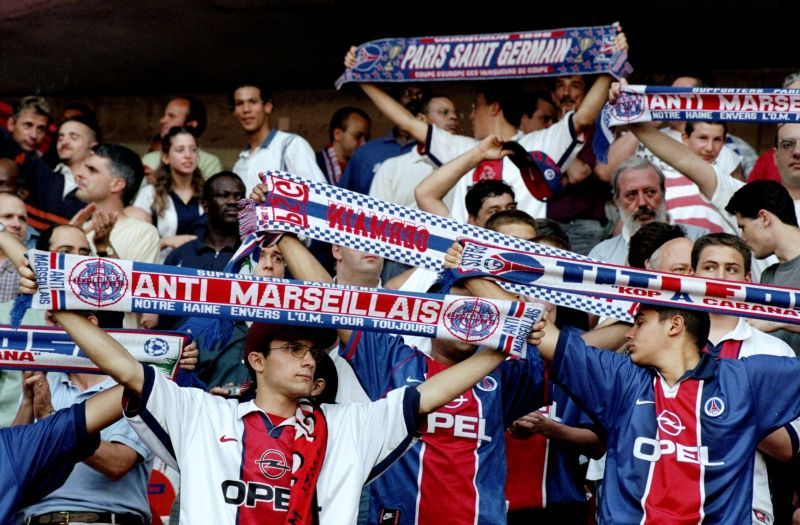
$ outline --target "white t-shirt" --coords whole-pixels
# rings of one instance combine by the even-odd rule
[[[253,402],[241,403],[209,394],[199,389],[180,387],[151,367],[145,367],[145,380],[138,413],[129,414],[128,421],[151,451],[180,473],[181,499],[181,523],[212,523],[218,525],[231,525],[237,522],[237,505],[227,502],[222,487],[241,483],[241,463],[244,456],[244,415],[254,411],[262,411]],[[322,405],[328,428],[328,439],[324,461],[317,483],[317,501],[320,508],[320,523],[324,525],[352,524],[356,522],[360,495],[363,484],[381,473],[415,442],[414,434],[418,395],[415,389],[401,388],[389,392],[386,397],[376,402],[341,405]],[[277,426],[294,424],[293,416]],[[256,504],[271,504],[265,500]]]
[[[426,155],[420,154],[416,147],[412,150],[399,156],[386,159],[380,166],[373,179],[369,192],[369,196],[378,199],[414,209],[418,209],[414,191],[418,184],[439,167]],[[454,190],[452,188],[445,196],[443,200],[447,208],[452,208]]]
[[[296,134],[277,131],[272,139],[265,148],[262,144],[253,154],[248,147],[241,151],[232,171],[238,175],[244,183],[246,188],[246,195],[249,195],[253,187],[260,182],[258,174],[271,169],[287,171],[295,175],[326,184],[327,180],[317,165],[314,152],[308,142],[302,137]]]
[[[451,218],[467,223],[468,215],[464,200],[467,192],[472,185],[482,178],[500,178],[512,187],[518,208],[536,218],[546,218],[546,203],[537,199],[530,193],[521,177],[519,170],[507,157],[500,161],[491,161],[483,163],[460,179],[454,188]],[[572,112],[560,121],[549,128],[525,134],[518,132],[511,140],[517,141],[529,152],[540,151],[546,154],[564,171],[577,155],[583,144],[583,134],[576,134],[572,124]],[[429,125],[427,142],[428,154],[434,161],[443,164],[455,158],[476,146],[479,141],[473,138],[451,134],[433,125]]]

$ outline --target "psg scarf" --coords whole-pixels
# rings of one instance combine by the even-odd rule
[[[800,324],[800,290],[741,282],[725,281],[643,270],[603,263],[587,263],[541,253],[497,247],[464,239],[461,262],[458,268],[451,271],[448,282],[471,277],[484,277],[532,284],[627,301],[698,310],[721,314]]]
[[[68,373],[103,373],[77,346],[66,332],[60,328],[40,327],[21,327],[17,329],[0,326],[0,369],[53,370]],[[119,343],[138,361],[144,364],[153,365],[173,379],[176,375],[181,354],[188,339],[187,335],[170,332],[153,332],[138,330],[105,330],[109,335]]]
[[[26,254],[36,275],[38,290],[34,295],[25,295],[36,309],[65,310],[104,309],[114,311],[155,313],[182,316],[194,316],[295,325],[379,331],[446,339],[490,347],[513,356],[523,357],[527,346],[526,339],[533,325],[541,316],[541,306],[522,302],[494,301],[480,298],[433,294],[404,293],[387,290],[252,276],[31,250]]]
[[[502,79],[609,73],[618,78],[626,76],[633,70],[627,60],[627,51],[615,51],[614,39],[619,31],[618,23],[613,25],[534,31],[514,33],[424,37],[418,38],[390,38],[372,41],[360,45],[356,52],[356,66],[346,71],[336,82],[337,89],[346,82],[404,82]]]
[[[457,239],[464,238],[525,251],[533,251],[591,263],[596,261],[585,256],[505,235],[461,222],[386,202],[340,188],[309,180],[282,171],[269,171],[261,176],[267,188],[266,202],[262,203],[246,200],[240,215],[240,233],[244,241],[231,261],[232,265],[258,250],[267,236],[274,239],[276,232],[303,235],[313,239],[371,253],[415,267],[420,267],[437,272],[442,269],[447,250]],[[556,304],[581,310],[603,317],[612,317],[622,320],[631,320],[627,305],[619,305],[606,300],[560,290],[515,282],[504,281],[500,284],[509,291],[533,297]]]
[[[654,121],[696,121],[774,123],[800,122],[800,90],[796,89],[704,88],[689,88],[633,85],[625,87],[614,105],[606,104],[601,113],[599,129],[595,136],[593,147],[599,160],[606,162],[610,143],[615,139],[612,127],[634,123]]]

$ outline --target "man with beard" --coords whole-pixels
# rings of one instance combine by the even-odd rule
[[[626,264],[629,239],[641,226],[652,221],[671,222],[668,216],[665,199],[665,178],[660,169],[648,160],[638,157],[631,157],[619,166],[612,177],[613,200],[617,207],[622,223],[621,233],[596,245],[589,253],[590,257],[613,264]],[[709,232],[704,229],[690,225],[683,225],[690,239],[696,239]]]

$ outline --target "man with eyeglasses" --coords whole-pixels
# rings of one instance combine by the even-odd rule
[[[384,398],[372,403],[316,406],[305,399],[312,394],[316,364],[314,356],[338,338],[346,345],[355,334],[349,331],[255,324],[248,333],[244,356],[256,384],[255,399],[246,403],[220,398],[192,388],[181,388],[153,368],[138,363],[113,339],[80,315],[67,311],[54,313],[57,321],[96,364],[126,388],[125,415],[151,450],[180,471],[182,492],[181,518],[188,523],[257,523],[338,524],[355,523],[361,486],[379,474],[413,442],[419,418],[448,403],[475,384],[506,359],[503,354],[491,350],[479,352],[424,381],[389,391]],[[22,268],[21,288],[30,293],[35,287],[35,276],[30,268]],[[281,241],[281,248],[296,249],[301,243],[293,238],[294,244]],[[531,331],[529,342],[537,345],[540,332]]]

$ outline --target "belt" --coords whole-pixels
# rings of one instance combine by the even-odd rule
[[[53,512],[31,517],[26,521],[27,525],[65,525],[74,522],[83,523],[103,523],[123,525],[144,525],[144,521],[141,515],[130,513],[96,512],[78,511],[74,512],[70,511],[64,511],[60,512]]]

